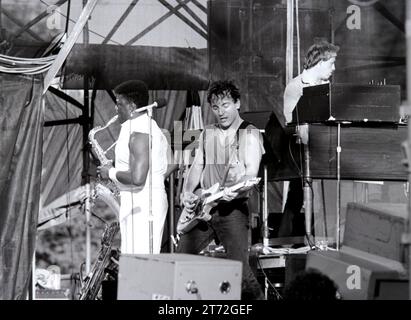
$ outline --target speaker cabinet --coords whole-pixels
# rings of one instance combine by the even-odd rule
[[[120,255],[120,261],[118,281],[118,300],[235,300],[239,300],[241,296],[242,262],[237,261],[185,254],[128,255],[129,254]]]
[[[408,213],[406,204],[380,203],[369,203],[365,204],[353,203],[348,203],[346,220],[343,241],[343,245],[362,251],[396,261],[400,263],[405,262],[405,252],[401,242],[402,234],[406,232],[407,219]]]
[[[348,300],[406,299],[408,299],[408,280],[404,272],[397,270],[385,265],[383,260],[364,258],[352,253],[341,251],[337,252],[327,251],[309,251],[307,258],[306,269],[315,269],[326,275],[335,282],[343,299]]]
[[[319,270],[333,280],[338,286],[343,299],[363,300],[376,299],[408,299],[409,292],[408,277],[404,263],[404,254],[401,243],[401,237],[405,230],[407,219],[407,204],[377,203],[360,204],[356,203],[348,203],[343,243],[340,251],[335,252],[329,251],[310,251],[308,254],[306,268],[311,268]]]

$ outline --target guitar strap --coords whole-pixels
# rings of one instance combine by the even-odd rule
[[[238,155],[239,145],[239,131],[246,128],[253,123],[251,123],[245,120],[243,120],[236,132],[236,150]],[[220,182],[220,189],[224,188],[225,183],[228,175],[228,173],[232,160],[231,157],[225,167],[223,176]]]

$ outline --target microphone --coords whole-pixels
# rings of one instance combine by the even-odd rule
[[[139,108],[134,111],[133,113],[142,112],[147,110],[151,108],[161,108],[167,105],[167,100],[163,98],[159,98],[158,100],[151,104],[144,107]]]

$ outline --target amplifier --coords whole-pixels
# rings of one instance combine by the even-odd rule
[[[409,289],[407,272],[403,263],[405,255],[401,243],[401,236],[406,231],[407,215],[407,204],[375,203],[360,204],[356,203],[348,203],[344,234],[341,250],[336,252],[326,251],[309,251],[306,267],[316,269],[329,277],[338,285],[340,293],[344,299],[408,299]]]
[[[316,269],[334,281],[343,299],[348,300],[397,299],[404,300],[408,299],[409,287],[408,283],[408,278],[404,269],[390,267],[386,260],[373,256],[369,256],[360,251],[350,250],[350,248],[344,247],[339,251],[335,252],[331,251],[309,251],[307,258],[306,269]]]
[[[399,122],[399,108],[401,101],[401,97],[400,86],[394,85],[364,85],[347,83],[333,84],[327,84],[307,87],[303,89],[303,94],[294,110],[292,123],[319,123],[329,121],[370,122]]]
[[[242,262],[237,261],[185,254],[169,254],[165,253],[153,255],[135,255],[125,254],[120,256],[118,281],[117,300],[235,300],[239,300],[241,296]]]
[[[365,204],[353,203],[348,203],[343,241],[343,245],[362,251],[396,261],[400,263],[404,262],[406,256],[401,240],[402,235],[406,232],[407,221],[408,215],[407,204],[379,203],[369,203]]]

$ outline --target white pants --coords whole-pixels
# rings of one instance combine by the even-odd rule
[[[143,190],[138,193],[134,193],[123,191],[121,193],[121,202],[119,219],[120,221],[121,245],[121,254],[150,254],[149,221],[149,195],[148,190]],[[153,229],[153,253],[156,254],[160,253],[164,224],[167,213],[168,206],[167,195],[164,189],[153,188],[152,199]]]

